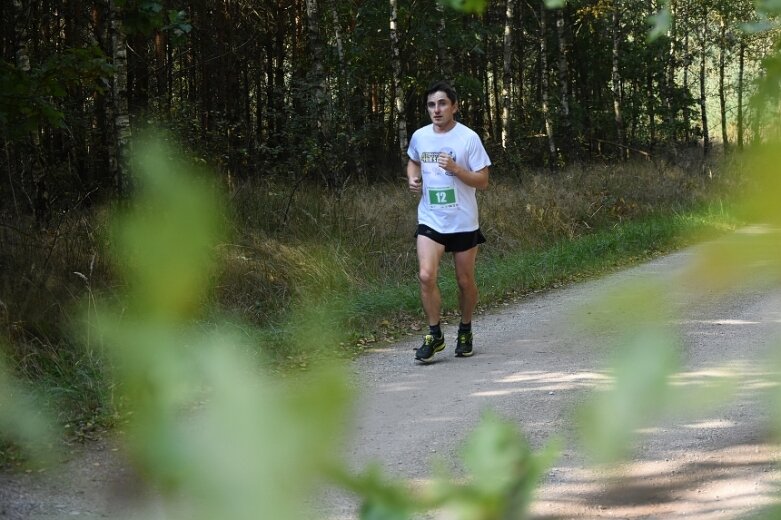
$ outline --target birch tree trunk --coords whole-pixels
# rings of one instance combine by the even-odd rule
[[[441,79],[452,81],[453,68],[452,57],[448,50],[446,34],[447,27],[446,12],[445,6],[442,2],[436,1],[436,8],[439,22],[437,28],[437,68]]]
[[[569,103],[569,71],[568,48],[566,36],[566,27],[563,7],[556,10],[557,16],[556,22],[559,52],[558,61],[558,77],[560,97],[560,114],[562,131],[561,132],[560,142],[564,151],[565,160],[572,160],[574,151],[571,115]]]
[[[622,6],[619,0],[615,0],[615,3],[612,15],[612,90],[614,117],[617,140],[619,144],[619,152],[622,160],[627,160],[625,131],[622,112],[621,93],[620,60],[620,50],[621,32],[620,27]]]
[[[501,122],[502,126],[501,135],[501,141],[503,149],[507,149],[508,144],[510,121],[510,116],[512,109],[512,98],[511,94],[512,90],[512,52],[513,40],[512,36],[513,24],[513,20],[514,0],[506,0],[506,4],[503,47],[503,76],[501,98],[502,96],[502,115]]]
[[[541,84],[542,112],[544,120],[549,151],[549,166],[551,170],[556,170],[557,156],[553,125],[550,114],[549,105],[549,89],[550,87],[547,54],[547,37],[546,8],[543,2],[540,11],[540,36]]]
[[[392,59],[395,115],[397,119],[397,129],[401,163],[406,165],[406,152],[408,145],[408,141],[404,106],[403,93],[401,85],[401,65],[397,24],[398,24],[398,7],[397,0],[389,0],[390,8],[390,36]]]
[[[737,89],[737,144],[739,150],[742,150],[744,145],[744,112],[743,99],[744,79],[745,57],[745,37],[741,35],[740,39],[738,80]]]
[[[676,0],[670,0],[671,23],[668,35],[670,42],[669,46],[665,92],[666,91],[667,124],[670,134],[670,140],[673,145],[673,150],[676,154],[675,144],[677,140],[675,120],[677,111],[673,98],[675,90],[676,64],[676,50],[678,36],[677,31],[678,19],[677,4]]]
[[[315,103],[315,116],[318,128],[322,128],[324,124],[323,118],[323,114],[325,95],[325,77],[323,63],[323,47],[321,41],[317,0],[306,0],[307,26],[307,33],[312,64],[311,79],[311,84],[312,92]]]
[[[686,92],[690,92],[689,85],[689,66],[691,62],[691,59],[689,51],[689,31],[686,31],[684,38],[683,57],[684,55],[683,82],[683,87]],[[689,103],[684,103],[683,108],[684,132],[684,141],[688,144],[691,138],[691,129],[690,125],[691,119],[691,111]]]
[[[14,24],[14,29],[16,41],[14,52],[16,67],[23,72],[29,72],[31,68],[28,51],[28,38],[26,22],[27,22],[29,9],[25,11],[22,0],[13,0],[12,5],[15,17]]]
[[[112,89],[113,99],[114,133],[114,148],[110,154],[110,166],[117,194],[120,199],[124,199],[129,196],[131,188],[129,173],[129,163],[130,141],[132,136],[128,105],[128,78],[126,37],[122,25],[121,9],[117,0],[109,0],[109,11],[112,42],[112,59],[114,67],[114,72]]]

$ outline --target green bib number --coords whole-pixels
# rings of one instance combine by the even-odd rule
[[[432,189],[428,189],[429,199],[429,205],[435,206],[452,205],[456,203],[456,193],[454,187],[448,187],[450,188]]]

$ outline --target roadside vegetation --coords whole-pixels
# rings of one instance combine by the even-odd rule
[[[165,504],[165,518],[309,518],[304,507],[317,480],[326,474],[363,498],[362,519],[407,519],[417,512],[452,506],[458,519],[523,518],[537,480],[557,454],[555,443],[533,454],[515,424],[489,416],[474,430],[463,453],[464,480],[440,474],[417,496],[371,467],[356,476],[336,459],[352,392],[343,361],[371,346],[422,330],[412,233],[416,202],[395,168],[409,126],[422,115],[416,98],[429,73],[456,77],[466,119],[480,123],[498,152],[503,136],[519,139],[494,155],[491,187],[480,195],[482,228],[489,239],[478,260],[481,311],[557,285],[607,272],[733,229],[740,222],[779,227],[776,124],[779,76],[777,5],[704,8],[702,19],[686,15],[698,6],[665,7],[652,18],[652,37],[647,40],[649,9],[550,9],[535,17],[497,2],[487,16],[464,18],[434,6],[418,10],[419,18],[373,2],[317,10],[317,2],[233,12],[197,4],[188,11],[164,10],[162,2],[112,2],[100,9],[77,1],[63,13],[53,4],[37,11],[19,1],[4,7],[0,87],[0,137],[5,152],[0,241],[0,461],[15,466],[44,463],[57,453],[60,439],[85,439],[122,429],[128,457]],[[630,286],[609,305],[625,305],[639,315],[624,322],[626,344],[616,345],[613,388],[592,397],[580,412],[580,436],[598,462],[614,462],[629,452],[633,433],[675,404],[704,402],[670,388],[678,349],[662,312],[639,316],[647,308],[669,310],[658,289]],[[768,280],[778,280],[780,253],[774,233],[756,233],[706,251],[697,280],[701,287],[740,288],[748,264],[769,271]],[[708,123],[709,48],[717,41],[723,162],[715,159]],[[438,31],[398,50],[397,19],[408,36],[416,25],[451,28],[453,61],[416,50],[440,48]],[[146,121],[160,121],[199,153],[180,153],[159,138],[129,145]],[[736,74],[735,146],[731,149],[725,76],[731,61]],[[322,35],[339,44],[346,26],[354,32],[348,53],[323,53]],[[747,191],[742,174],[759,174],[758,193],[736,212],[733,203]],[[446,313],[456,306],[453,272],[445,268],[441,279]],[[699,54],[699,94],[688,79],[693,54]],[[702,25],[697,53],[689,49],[689,33]],[[448,2],[486,13],[487,2]],[[729,384],[701,392],[722,398]],[[751,92],[742,92],[749,75],[758,77]],[[558,68],[558,94],[549,80]],[[554,16],[558,34],[545,33]],[[509,31],[532,39],[502,37]]]
[[[402,181],[353,185],[338,195],[308,183],[296,186],[277,181],[244,185],[233,193],[221,214],[228,231],[212,252],[217,262],[195,319],[206,329],[218,326],[247,332],[258,358],[280,370],[309,366],[315,353],[297,348],[296,337],[304,320],[315,321],[305,326],[326,330],[333,343],[321,342],[316,350],[328,355],[349,356],[376,342],[384,342],[419,331],[423,324],[418,295],[413,233],[416,201]],[[728,208],[731,195],[740,190],[740,180],[713,165],[706,176],[701,167],[640,160],[626,163],[572,167],[559,174],[517,170],[501,165],[494,169],[490,189],[480,194],[483,228],[490,241],[482,249],[478,265],[481,309],[556,285],[634,263],[728,228],[733,224]],[[103,358],[96,354],[101,338],[94,325],[102,310],[114,304],[127,286],[117,270],[125,261],[112,252],[110,208],[94,211],[63,214],[52,228],[39,232],[33,222],[0,228],[4,269],[0,279],[4,299],[0,318],[16,373],[40,384],[72,434],[81,437],[121,416]],[[441,276],[446,313],[457,306],[452,267],[446,263]]]
[[[308,518],[307,501],[323,476],[362,497],[361,519],[401,519],[436,509],[450,509],[458,519],[524,517],[537,483],[560,449],[555,438],[539,452],[531,451],[517,425],[488,414],[467,439],[460,463],[469,476],[466,480],[441,472],[418,494],[373,466],[354,473],[336,456],[354,391],[341,358],[357,353],[366,345],[421,328],[410,234],[415,199],[395,184],[369,186],[337,197],[300,187],[285,223],[272,204],[286,202],[282,186],[247,187],[226,205],[227,197],[215,192],[211,179],[167,147],[147,140],[137,159],[139,191],[131,204],[62,224],[60,237],[26,231],[46,246],[26,249],[39,254],[16,264],[24,280],[35,276],[44,295],[19,289],[34,317],[48,312],[53,321],[14,323],[15,342],[8,344],[15,367],[0,374],[6,402],[3,429],[34,468],[56,454],[63,428],[85,438],[114,423],[122,430],[123,449],[165,505],[167,518],[255,518],[259,512],[274,518]],[[483,309],[537,290],[627,265],[732,227],[727,196],[743,190],[737,180],[718,168],[707,176],[643,163],[571,172],[561,176],[495,174],[494,190],[483,193],[486,229],[498,245],[486,248],[480,264]],[[620,375],[622,397],[634,399],[650,417],[662,406],[654,399],[675,364],[652,365],[644,358],[631,357]],[[588,426],[587,433],[607,460],[628,443],[621,420]],[[614,416],[612,393],[604,394],[587,417]],[[451,273],[444,273],[446,306],[455,306]],[[5,451],[6,462],[18,462],[17,451]],[[641,300],[651,294],[632,289],[628,293]],[[35,264],[49,266],[46,275],[34,270]],[[627,417],[639,426],[648,417]],[[42,393],[28,391],[30,379]],[[381,204],[366,205],[367,194]],[[632,176],[633,182],[622,183],[619,176]]]

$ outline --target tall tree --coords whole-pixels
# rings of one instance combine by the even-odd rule
[[[744,107],[743,100],[744,82],[745,62],[746,40],[744,35],[741,35],[739,41],[739,61],[737,85],[737,145],[740,150],[742,150],[744,145]]]
[[[503,42],[503,74],[501,100],[502,112],[501,122],[502,126],[501,135],[501,143],[503,148],[507,149],[510,130],[510,117],[512,110],[512,86],[513,70],[512,63],[513,57],[512,52],[513,48],[514,4],[514,0],[506,0],[505,18]]]
[[[113,99],[113,115],[115,146],[110,158],[110,167],[117,193],[120,198],[128,197],[130,190],[130,181],[128,172],[130,140],[132,136],[128,106],[128,94],[127,85],[128,79],[126,35],[122,23],[122,13],[120,3],[116,0],[109,0],[109,7],[112,44],[112,61],[114,68],[112,91]]]
[[[557,169],[557,151],[554,133],[553,121],[550,112],[549,102],[550,94],[550,85],[548,65],[547,44],[547,10],[543,1],[541,4],[539,21],[540,25],[540,81],[542,108],[542,112],[548,145],[549,158],[548,166],[552,170]]]
[[[727,24],[724,13],[720,13],[719,20],[719,88],[719,95],[721,122],[721,129],[723,149],[724,153],[728,153],[729,143],[729,139],[727,131],[727,108],[725,86],[725,75],[727,47]]]
[[[706,87],[707,79],[706,72],[708,23],[709,12],[709,8],[706,2],[703,2],[701,9],[701,17],[702,23],[700,33],[700,69],[699,73],[700,93],[700,107],[702,128],[703,146],[703,154],[707,156],[711,148],[709,132],[707,110]]]
[[[559,94],[559,106],[561,126],[560,138],[559,141],[562,148],[565,160],[573,160],[576,153],[576,149],[573,142],[572,125],[572,119],[570,107],[569,84],[569,48],[566,35],[566,27],[564,7],[555,10],[556,16],[557,37],[558,45],[558,72]]]
[[[621,88],[620,61],[621,57],[620,53],[621,31],[621,15],[622,5],[621,0],[614,0],[612,14],[612,55],[611,78],[614,120],[615,124],[616,137],[619,147],[619,154],[623,161],[627,158],[626,138],[622,111]]]
[[[401,63],[398,32],[398,0],[389,0],[390,8],[390,21],[389,19],[391,49],[393,72],[393,83],[395,115],[397,124],[397,129],[399,152],[399,156],[402,163],[405,163],[406,150],[408,146],[407,128],[404,107],[404,98],[401,83]]]

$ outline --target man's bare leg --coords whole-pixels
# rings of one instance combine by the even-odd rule
[[[433,326],[439,324],[441,311],[441,297],[438,285],[438,272],[441,259],[444,253],[444,246],[422,235],[418,235],[417,240],[417,250],[419,265],[419,270],[420,292],[422,304],[428,320],[428,325]]]
[[[475,278],[475,269],[478,246],[466,251],[454,253],[455,268],[459,292],[459,303],[461,315],[461,322],[465,324],[471,323],[473,315],[478,299],[478,290]]]

